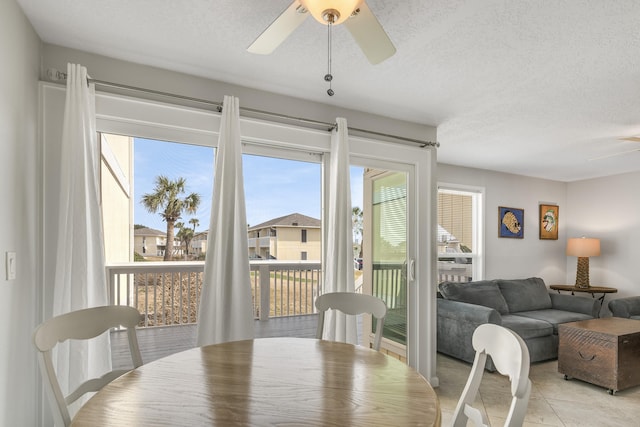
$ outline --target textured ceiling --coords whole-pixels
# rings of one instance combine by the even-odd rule
[[[493,0],[367,0],[367,4],[380,21],[398,50],[395,56],[378,65],[370,65],[344,27],[334,28],[333,68],[335,97],[326,96],[326,29],[309,17],[271,56],[247,54],[246,47],[290,4],[290,0],[184,0],[17,0],[44,42],[227,82],[420,123],[438,126],[439,162],[567,181],[640,170],[640,148],[640,142],[620,141],[621,137],[640,135],[640,0],[519,0],[515,1]]]

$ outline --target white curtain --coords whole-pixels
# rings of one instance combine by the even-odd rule
[[[324,292],[354,292],[352,211],[350,185],[348,129],[346,119],[337,117],[337,128],[333,133],[331,139],[330,167],[329,176],[329,197],[327,209],[327,227],[328,233],[324,261],[325,270],[324,279]],[[330,310],[325,317],[323,339],[357,344],[357,329],[355,316],[346,315],[343,313]]]
[[[57,253],[54,283],[54,295],[53,316],[90,307],[108,305],[108,300],[104,255],[103,232],[99,191],[99,169],[100,159],[95,120],[95,86],[88,83],[87,68],[74,64],[68,64],[66,96],[61,147],[59,210],[57,237]],[[87,379],[100,376],[111,369],[110,339],[107,333],[91,342],[66,342],[56,347],[56,367],[62,390],[66,393]]]
[[[242,156],[239,121],[239,101],[237,97],[225,96],[224,98],[218,147],[216,151],[214,186],[204,274],[198,318],[197,344],[201,346],[223,342],[254,338],[254,330],[248,249],[248,238],[242,166]]]

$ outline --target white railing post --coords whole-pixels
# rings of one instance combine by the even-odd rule
[[[259,316],[260,320],[268,320],[270,313],[270,281],[270,268],[268,264],[263,264],[259,266],[259,270],[260,298],[260,314]]]

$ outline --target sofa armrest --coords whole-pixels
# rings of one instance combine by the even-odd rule
[[[586,314],[596,318],[599,316],[601,306],[599,299],[581,297],[565,294],[559,294],[550,292],[552,307],[554,309]]]
[[[497,310],[484,306],[439,298],[437,301],[437,315],[439,319],[442,318],[451,319],[460,322],[474,323],[478,325],[486,323],[492,323],[500,325],[503,319]]]
[[[502,324],[502,317],[498,311],[488,307],[467,303],[437,298],[437,351],[452,356],[470,363],[472,363],[475,357],[475,351],[472,345],[472,334],[479,325],[487,323]]]
[[[629,297],[616,299],[609,302],[608,306],[613,316],[617,317],[628,318],[631,316],[636,316],[640,315],[640,296],[633,297]]]

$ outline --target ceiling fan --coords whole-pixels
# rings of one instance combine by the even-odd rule
[[[296,0],[268,27],[267,27],[247,49],[251,53],[267,55],[271,53],[310,15],[323,25],[334,26],[343,23],[363,52],[371,64],[377,64],[394,55],[396,50],[393,44],[377,19],[371,11],[364,0]]]
[[[588,159],[590,161],[600,160],[631,153],[640,151],[640,145],[638,147],[631,149],[609,154],[604,155]],[[640,143],[640,136],[633,136],[631,137],[619,138],[619,140]]]

